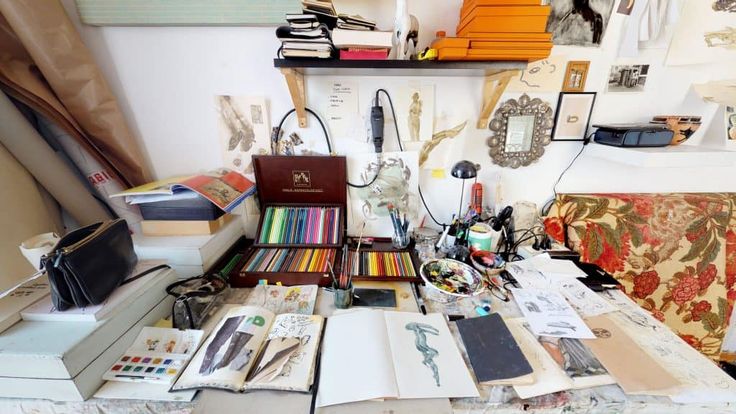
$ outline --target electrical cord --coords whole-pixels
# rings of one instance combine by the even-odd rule
[[[403,146],[401,142],[398,126],[396,114],[392,100],[390,94],[384,89],[382,88],[377,90],[375,96],[375,101],[377,105],[379,102],[379,94],[382,93],[385,95],[388,100],[392,115],[396,134],[397,141],[400,151],[404,152]],[[440,226],[444,229],[447,225],[447,224],[439,222],[432,213],[428,206],[423,194],[421,187],[421,185],[418,185],[418,191],[423,205],[428,214],[434,223]]]
[[[310,114],[314,116],[317,120],[323,132],[329,154],[332,154],[332,148],[331,144],[326,127],[320,117],[312,110],[306,107],[305,106],[305,111]],[[278,144],[280,140],[280,136],[282,127],[287,118],[292,114],[296,112],[295,107],[286,113],[282,118],[279,123],[277,127],[277,131],[275,133],[275,140],[276,148],[278,148]]]
[[[592,133],[583,141],[583,145],[577,155],[573,158],[569,164],[561,173],[553,186],[554,199],[557,199],[558,194],[556,189],[558,184],[566,173],[571,167],[582,153],[584,151],[585,147],[589,142],[594,133]]]

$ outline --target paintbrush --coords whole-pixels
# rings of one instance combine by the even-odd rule
[[[330,261],[327,261],[328,267],[330,272],[334,287],[338,287],[338,283]]]

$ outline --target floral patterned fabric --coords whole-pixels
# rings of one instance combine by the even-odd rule
[[[710,358],[718,360],[736,295],[736,194],[712,193],[693,194],[616,194],[594,195],[559,195],[545,220],[546,231],[552,237],[580,253],[583,261],[597,264],[622,283],[624,291],[641,306],[670,327],[688,343]]]

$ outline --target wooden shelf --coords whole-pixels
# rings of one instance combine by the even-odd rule
[[[509,70],[522,70],[527,67],[527,62],[519,61],[497,61],[483,62],[461,61],[428,61],[406,60],[350,60],[328,59],[274,59],[274,68],[291,68],[304,75],[313,75],[322,76],[329,75],[366,76],[484,76]]]
[[[728,167],[733,166],[736,160],[736,152],[699,146],[684,145],[660,147],[621,147],[609,146],[595,143],[591,143],[586,150],[586,155],[592,157],[637,167],[653,168],[714,167]]]
[[[482,62],[458,61],[377,60],[301,59],[274,59],[274,67],[280,70],[284,76],[298,117],[300,127],[307,127],[307,115],[304,109],[306,104],[305,75],[326,76],[344,75],[349,76],[453,76],[458,77],[481,76],[485,78],[480,116],[476,126],[479,130],[487,128],[491,112],[496,105],[511,78],[527,67],[527,61],[494,61]]]

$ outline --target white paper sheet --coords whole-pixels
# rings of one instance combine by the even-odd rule
[[[327,320],[323,339],[319,385],[316,403],[317,407],[382,398],[397,398],[399,394],[393,367],[383,312],[374,310],[361,310],[332,316]]]
[[[462,357],[443,315],[438,313],[423,315],[418,313],[385,311],[385,317],[400,398],[446,398],[475,397],[479,396],[475,383]]]
[[[686,385],[671,398],[674,402],[683,404],[696,403],[736,402],[736,381],[728,375],[715,364],[681,339],[671,330],[637,305],[622,292],[617,290],[609,290],[604,293],[604,298],[621,309],[621,312],[613,313],[610,317],[635,340],[640,347],[647,352],[664,367],[679,381]]]
[[[532,330],[536,335],[575,338],[595,338],[594,335],[576,312],[559,292],[542,289],[511,289],[515,300],[528,322]]]
[[[617,308],[612,305],[577,279],[568,278],[557,281],[557,288],[574,308],[584,317],[589,317],[617,311]]]
[[[190,390],[173,392],[169,392],[170,385],[166,384],[156,384],[108,381],[94,394],[94,398],[109,399],[140,400],[163,401],[192,401],[198,390]]]
[[[548,276],[561,278],[565,277],[570,278],[584,278],[588,275],[583,271],[571,260],[557,259],[552,259],[546,252],[532,257],[524,261],[529,263],[532,267]]]
[[[327,121],[330,128],[331,136],[343,138],[347,134],[353,129],[352,127],[360,117],[359,110],[359,86],[357,81],[345,80],[331,82],[328,96]]]

